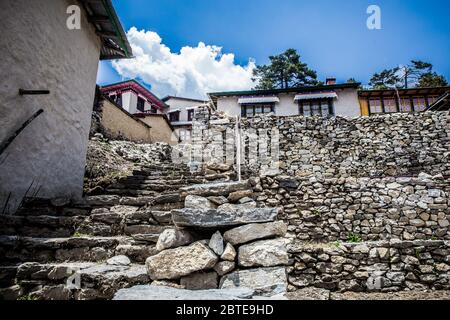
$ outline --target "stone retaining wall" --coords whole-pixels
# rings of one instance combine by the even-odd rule
[[[241,120],[241,129],[244,134],[243,155],[243,174],[252,177],[256,200],[260,206],[282,207],[281,218],[290,224],[288,236],[304,240],[327,242],[338,240],[378,240],[395,238],[408,240],[433,239],[450,239],[449,225],[450,215],[450,115],[447,111],[437,113],[397,114],[351,119],[338,117],[333,119],[265,116]],[[199,112],[200,127],[202,122],[207,124],[206,128],[212,129],[217,133],[202,143],[212,147],[219,133],[225,142],[224,151],[235,143],[226,134],[235,129],[235,118],[205,117],[205,113]],[[274,128],[278,130],[279,162],[279,171],[268,170],[261,172],[262,159],[261,154],[272,157],[271,151],[274,146],[269,144],[274,137]],[[252,144],[264,141],[265,145],[258,144],[257,158],[251,156]]]
[[[306,245],[302,243],[292,244],[289,251],[294,264],[287,268],[289,285],[290,290],[307,287],[316,287],[334,291],[382,291],[382,292],[406,290],[450,290],[450,241],[411,241],[391,240],[389,241],[367,242],[360,244],[356,243],[338,243],[327,245]]]

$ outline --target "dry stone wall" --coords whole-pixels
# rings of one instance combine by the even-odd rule
[[[450,290],[450,268],[449,263],[450,241],[411,241],[391,240],[387,241],[370,242],[321,245],[292,245],[289,249],[295,261],[293,265],[287,268],[291,289],[312,286],[332,290],[360,292],[367,291],[434,290]]]
[[[288,276],[289,290],[312,287],[335,291],[361,291],[448,290],[450,283],[450,145],[450,113],[395,114],[353,119],[341,118],[325,119],[317,118],[265,116],[241,120],[239,124],[242,135],[242,171],[245,178],[249,178],[258,207],[279,207],[279,218],[289,226],[285,237],[290,238]],[[224,144],[224,152],[237,142],[226,134],[236,129],[236,119],[213,115],[209,118],[202,113],[202,129],[213,129],[214,135],[221,134]],[[207,149],[218,136],[201,141]],[[221,161],[230,161],[229,156]],[[273,162],[267,164],[267,157]]]
[[[301,240],[327,242],[339,240],[379,240],[396,238],[405,240],[450,239],[449,226],[450,178],[450,116],[448,112],[439,113],[397,114],[351,119],[338,117],[333,119],[265,116],[241,120],[240,126],[243,133],[243,172],[253,180],[259,206],[282,207],[281,218],[289,224],[289,236]],[[270,159],[273,148],[271,133],[275,127],[278,131],[278,171],[269,170],[261,171],[260,155],[263,150]],[[235,129],[235,118],[218,118],[213,116],[209,121],[209,128],[224,135],[225,149],[230,143],[225,139],[227,130]],[[249,154],[252,141],[247,132],[263,133],[267,137],[265,146],[260,144],[260,135],[257,139],[259,146],[256,160]],[[201,121],[205,121],[205,114],[200,115]]]

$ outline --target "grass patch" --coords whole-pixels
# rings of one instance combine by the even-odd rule
[[[358,243],[362,242],[362,239],[360,235],[354,233],[350,233],[347,238],[348,242],[353,243]]]

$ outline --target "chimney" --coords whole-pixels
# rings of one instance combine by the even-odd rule
[[[326,78],[326,85],[335,85],[336,83],[336,78]]]

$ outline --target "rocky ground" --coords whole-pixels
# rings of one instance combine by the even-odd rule
[[[131,174],[132,170],[139,166],[153,164],[157,164],[170,159],[171,155],[171,147],[165,143],[147,144],[139,144],[127,141],[121,141],[104,139],[102,135],[97,133],[95,137],[90,140],[88,145],[84,191],[87,194],[100,194],[108,186],[122,178]]]
[[[443,300],[450,300],[450,291],[412,291],[390,292],[374,292],[370,293],[358,292],[346,292],[342,293],[336,292],[331,292],[328,290],[317,288],[306,288],[296,291],[287,293],[286,298],[290,300],[370,300]]]

